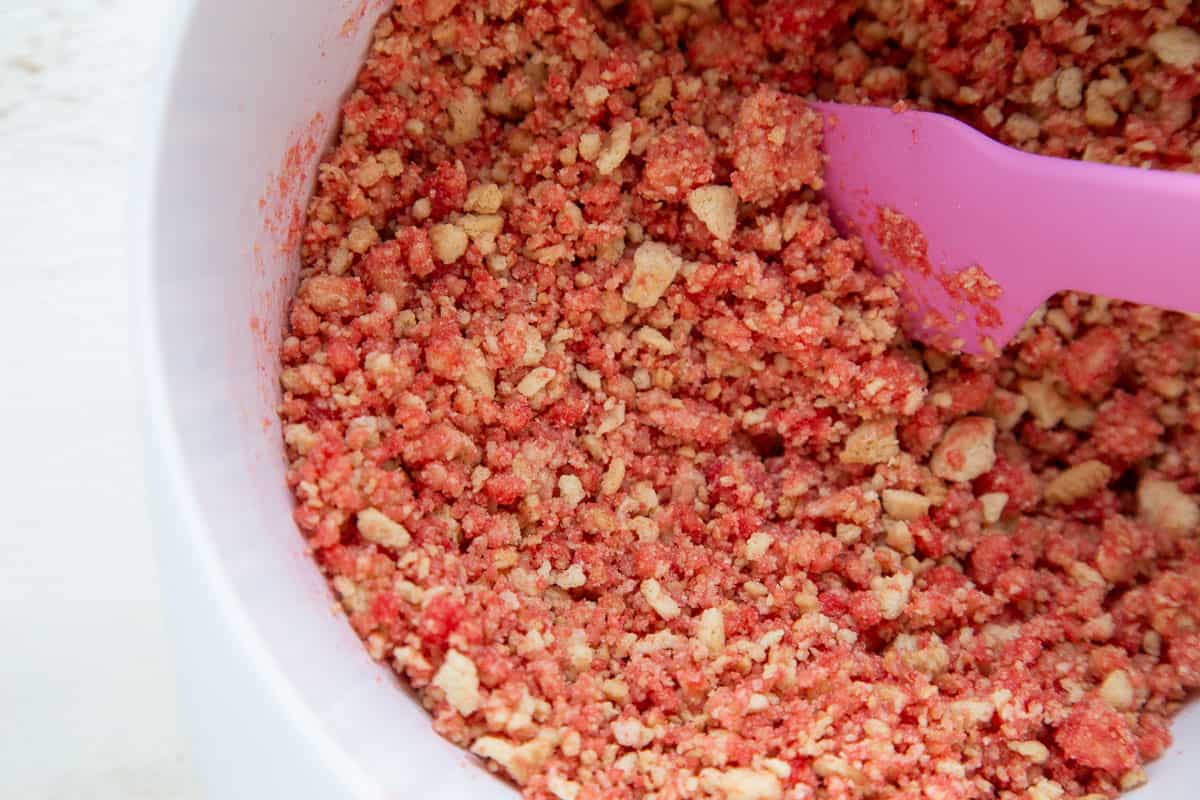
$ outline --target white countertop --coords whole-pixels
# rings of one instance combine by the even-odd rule
[[[6,238],[0,253],[0,431],[0,483],[4,517],[0,529],[0,763],[0,797],[27,800],[176,800],[200,798],[179,727],[144,498],[135,377],[127,321],[129,291],[124,241],[127,174],[140,123],[141,90],[171,5],[163,0],[6,0],[0,4],[0,229]]]

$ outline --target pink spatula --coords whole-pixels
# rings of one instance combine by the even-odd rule
[[[1057,291],[1072,289],[1181,311],[1200,312],[1200,176],[1113,166],[1032,155],[1000,144],[951,117],[933,113],[817,102],[824,119],[824,148],[827,155],[825,196],[841,229],[862,235],[870,258],[880,271],[899,273],[906,282],[912,332],[920,339],[979,353],[1003,347],[1039,305]],[[991,288],[978,270],[959,272],[977,265],[1000,286]],[[927,243],[927,259],[921,260],[921,233]]]

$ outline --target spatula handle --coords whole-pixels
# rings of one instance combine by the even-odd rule
[[[1012,230],[1011,235],[1025,237],[1023,249],[1029,253],[1029,269],[1053,269],[1046,277],[1051,291],[1071,289],[1187,312],[1200,313],[1200,175],[1156,171],[1025,155],[1010,162],[1011,168],[1023,172],[1021,183],[1028,187],[1028,195],[1014,216],[1023,221],[1024,230]]]

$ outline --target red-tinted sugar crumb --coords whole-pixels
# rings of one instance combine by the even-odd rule
[[[670,128],[654,139],[647,148],[642,182],[639,186],[639,193],[652,200],[677,201],[684,199],[692,189],[710,183],[713,178],[713,147],[704,129],[689,125]]]
[[[259,199],[257,205],[263,213],[265,231],[282,252],[291,252],[299,247],[304,231],[304,198],[302,194],[305,178],[319,149],[318,139],[325,124],[325,114],[316,113],[303,128],[294,133],[280,165],[278,172],[270,176],[267,190]]]
[[[297,522],[366,648],[416,689],[440,734],[481,756],[536,800],[929,798],[941,800],[1108,797],[1143,780],[1142,764],[1167,749],[1170,718],[1200,682],[1200,478],[1200,322],[1189,317],[1071,293],[1053,299],[995,360],[964,358],[909,341],[900,327],[907,310],[892,283],[869,270],[860,241],[839,238],[821,202],[820,118],[806,105],[811,97],[940,108],[1029,151],[1156,167],[1196,168],[1193,99],[1200,91],[1185,64],[1196,13],[1179,3],[1144,14],[1046,4],[751,3],[423,0],[383,16],[302,227],[302,271],[281,350],[281,408]],[[880,232],[898,261],[932,271],[919,231],[884,212]],[[945,289],[985,318],[998,288],[977,268],[945,276]]]
[[[944,277],[941,282],[948,295],[960,304],[967,306],[977,325],[981,328],[996,328],[1002,323],[1002,315],[993,302],[1002,295],[1002,288],[981,266],[975,265],[952,273]]]
[[[1077,763],[1081,766],[1115,775],[1124,775],[1138,763],[1138,756],[1134,741],[1125,718],[1100,700],[1078,704],[1056,731],[1055,740],[1069,760]]]
[[[882,252],[902,267],[923,276],[932,275],[933,267],[928,256],[928,242],[922,230],[912,219],[891,208],[882,207],[878,209],[872,234],[878,239]]]
[[[731,176],[732,184],[741,200],[762,205],[771,204],[779,198],[808,186],[818,189],[822,188],[821,117],[799,98],[769,89],[760,89],[740,104],[733,132],[731,155],[735,170]]]
[[[1002,295],[1002,287],[979,265],[951,271],[943,265],[935,266],[929,259],[927,238],[915,220],[891,208],[879,207],[869,232],[876,240],[884,257],[884,266],[899,277],[906,312],[912,318],[918,310],[925,313],[916,320],[919,337],[928,344],[946,350],[957,350],[961,348],[952,337],[953,330],[963,321],[972,320],[979,329],[997,328],[1004,320],[994,302]]]
[[[1064,352],[1061,368],[1063,376],[1075,392],[1090,392],[1100,395],[1107,394],[1119,376],[1119,364],[1124,346],[1121,335],[1116,331],[1109,328],[1100,327],[1093,329],[1071,342]]]

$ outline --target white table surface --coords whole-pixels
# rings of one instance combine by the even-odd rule
[[[127,174],[140,123],[141,92],[170,8],[169,0],[0,0],[0,304],[0,568],[0,797],[18,800],[188,800],[200,797],[180,729],[145,505],[135,379],[128,329],[128,272],[124,245]]]

